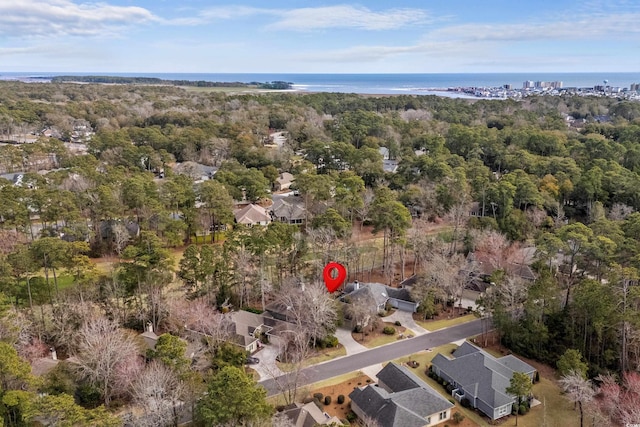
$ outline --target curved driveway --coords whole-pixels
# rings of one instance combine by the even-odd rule
[[[302,385],[310,384],[347,373],[360,370],[368,366],[389,361],[401,357],[412,354],[425,349],[435,347],[469,337],[482,334],[482,318],[473,321],[400,341],[372,349],[356,354],[339,358],[306,368],[301,372],[301,376],[304,380]],[[267,379],[258,383],[265,387],[269,396],[277,394],[278,390],[273,379]]]

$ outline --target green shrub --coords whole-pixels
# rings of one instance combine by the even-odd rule
[[[313,402],[315,400],[311,397],[307,397],[303,399],[303,403],[306,404]]]
[[[461,413],[457,412],[453,414],[453,419],[456,424],[457,424],[461,423],[464,419],[465,417]]]
[[[534,377],[534,382],[537,383],[540,381],[540,376],[538,371],[536,371]]]
[[[314,393],[313,396],[315,399],[322,400],[324,396],[322,393]]]
[[[349,422],[353,422],[357,419],[357,415],[352,411],[348,412],[350,413],[347,413],[346,417]]]
[[[337,399],[337,403],[339,404],[343,404],[345,400],[345,396],[343,395],[338,395]]]
[[[402,326],[401,322],[398,320],[395,321],[395,326],[399,326],[398,327]]]
[[[529,409],[525,406],[527,405],[521,404],[518,411],[520,415],[525,415],[528,411]]]
[[[362,333],[362,329],[363,330],[361,325],[357,325],[353,328],[353,332],[356,333]]]
[[[325,395],[324,401],[324,405],[326,406],[330,405],[332,401],[332,397],[328,395],[326,397]]]
[[[321,340],[319,342],[322,347],[332,348],[337,346],[339,342],[337,338],[333,335],[328,335]]]
[[[460,402],[463,407],[465,408],[469,408],[471,407],[471,403],[470,403],[469,399],[465,398],[463,398]]]
[[[394,327],[389,326],[385,326],[383,329],[383,333],[387,335],[394,335],[396,331]]]

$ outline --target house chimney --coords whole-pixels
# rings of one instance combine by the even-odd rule
[[[50,355],[52,360],[57,360],[57,354],[56,350],[52,347],[50,349]]]
[[[153,324],[150,322],[148,322],[147,325],[147,332],[149,332],[153,333],[154,331]]]

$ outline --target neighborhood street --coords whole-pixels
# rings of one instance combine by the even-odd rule
[[[362,370],[368,366],[385,362],[431,348],[459,340],[482,333],[482,320],[478,319],[473,321],[397,342],[326,362],[306,368],[302,372],[302,385],[310,384],[354,371]],[[258,383],[265,387],[269,396],[279,393],[274,379],[266,379]]]

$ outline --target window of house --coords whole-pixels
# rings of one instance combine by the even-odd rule
[[[447,417],[447,413],[448,412],[444,411],[439,414],[439,420],[441,420],[441,421],[446,419]]]

